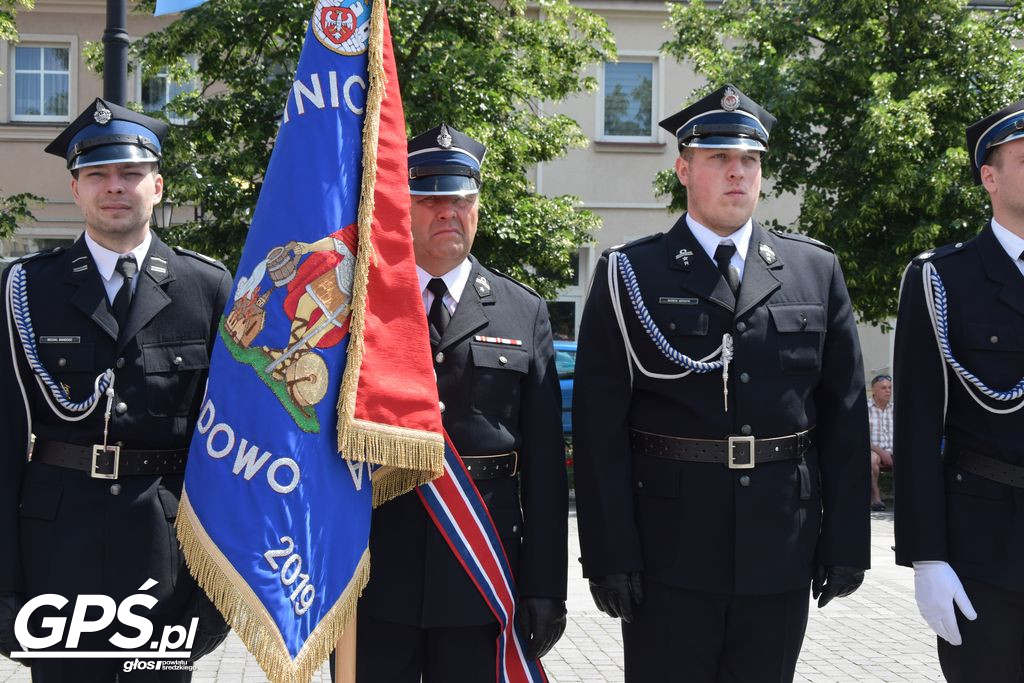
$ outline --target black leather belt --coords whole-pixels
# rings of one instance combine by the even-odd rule
[[[951,446],[948,452],[954,456],[946,460],[951,465],[967,472],[993,481],[1014,487],[1024,489],[1024,466],[1017,465],[973,451]]]
[[[752,436],[732,436],[726,439],[714,440],[681,438],[654,434],[630,429],[630,440],[633,452],[655,457],[684,461],[725,464],[729,469],[749,469],[758,464],[801,458],[812,444],[813,428],[788,436],[758,439]]]
[[[87,472],[94,478],[103,479],[116,479],[121,476],[178,474],[184,472],[188,449],[166,450],[147,450],[127,449],[111,445],[107,445],[105,452],[102,444],[87,446],[37,439],[33,446],[31,459],[37,462]]]
[[[518,451],[513,451],[509,453],[493,455],[481,455],[461,456],[464,463],[472,479],[477,480],[483,480],[515,476],[518,470]]]

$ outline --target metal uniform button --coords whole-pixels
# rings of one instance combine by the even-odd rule
[[[741,426],[741,431],[742,435],[747,436],[751,435],[752,431],[752,429],[750,425],[746,424]]]
[[[123,414],[127,411],[128,407],[126,403],[122,401],[116,404],[115,409],[118,414]]]
[[[443,401],[439,401],[439,408],[442,415],[445,411],[446,407]]]
[[[744,487],[748,487],[750,483],[750,477],[747,475],[742,475],[739,479],[739,481],[740,485]]]
[[[512,531],[513,533],[517,533],[518,531],[518,525],[513,525],[512,527]]]
[[[963,480],[962,474],[959,474],[959,473],[955,475],[955,480],[958,482],[962,482]]]
[[[181,356],[175,356],[173,360],[173,364],[176,365],[180,365],[184,362]]]
[[[638,481],[637,484],[637,488],[641,488],[642,489],[644,485],[642,481]]]
[[[64,367],[68,364],[65,358],[59,358],[58,362],[58,366],[60,367]]]
[[[444,362],[445,356],[443,352],[438,352],[435,356],[434,358],[435,362],[439,363],[439,364]]]
[[[669,328],[670,330],[674,330],[676,329],[676,325],[674,322],[670,322],[669,324]]]
[[[743,322],[741,321],[736,324],[736,328],[738,332],[745,332],[747,328],[747,325]]]
[[[500,364],[504,365],[508,363],[508,359],[504,356],[503,355],[498,358]]]
[[[120,369],[124,367],[125,363],[125,359],[122,357],[116,360],[115,365],[117,369]]]
[[[994,335],[990,337],[990,342],[993,344],[997,344],[999,340],[999,336]]]
[[[110,486],[110,491],[111,495],[118,496],[121,492],[122,488],[120,484],[115,483]]]
[[[748,373],[744,372],[742,373],[741,373],[739,378],[740,378],[741,383],[747,383],[750,381],[750,377]]]

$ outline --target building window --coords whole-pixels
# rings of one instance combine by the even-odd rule
[[[70,86],[71,82],[70,63],[71,49],[66,45],[42,45],[20,44],[14,47],[12,71],[14,75],[12,120],[49,122],[69,121]]]
[[[140,68],[137,84],[137,90],[140,104],[145,112],[165,111],[170,122],[180,124],[187,122],[188,117],[177,113],[172,109],[167,109],[169,103],[181,93],[195,92],[198,88],[198,81],[192,80],[181,82],[176,82],[164,71],[143,77]],[[189,57],[188,60],[194,69],[197,63],[195,57]]]
[[[574,276],[572,283],[560,292],[556,300],[548,302],[548,310],[554,340],[576,340],[585,300],[585,295],[590,278],[592,246],[583,246],[572,258],[572,264]]]
[[[654,113],[657,109],[657,58],[626,58],[618,62],[608,62],[604,63],[601,102],[602,139],[612,141],[643,142],[654,141],[656,134]]]

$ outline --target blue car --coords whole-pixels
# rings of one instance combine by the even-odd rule
[[[562,418],[563,434],[571,435],[572,427],[571,418],[573,390],[573,383],[577,345],[575,341],[556,341],[554,343],[556,368],[558,375],[562,398]]]

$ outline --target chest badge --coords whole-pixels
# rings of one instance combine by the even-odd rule
[[[759,254],[769,267],[777,262],[777,256],[773,249],[768,245],[760,242],[758,249]]]

